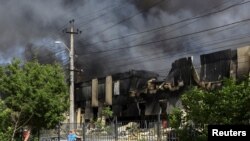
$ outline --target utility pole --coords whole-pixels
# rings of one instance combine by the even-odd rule
[[[70,73],[70,109],[69,109],[70,111],[69,116],[70,130],[74,129],[75,117],[74,99],[74,68],[75,70],[74,65],[74,34],[79,34],[82,32],[77,29],[75,32],[74,27],[74,20],[71,20],[69,21],[70,25],[70,31],[64,30],[62,31],[66,31],[66,33],[70,34],[70,48],[69,52],[70,66],[70,71],[69,69]]]

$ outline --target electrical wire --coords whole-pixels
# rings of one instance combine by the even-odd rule
[[[246,22],[250,20],[250,18],[246,19],[234,22],[227,24],[221,25],[223,26],[218,26],[211,28],[206,29],[198,31],[185,34],[177,36],[172,37],[159,40],[143,43],[130,46],[128,46],[117,48],[106,50],[99,51],[86,53],[84,54],[79,54],[82,55],[88,55],[92,54],[103,53],[112,51],[121,50],[132,48],[136,48],[135,47],[148,45],[156,43],[170,40],[174,40],[176,39],[185,37],[193,35],[198,34],[209,31],[217,29],[224,27],[229,26],[243,22]]]
[[[238,6],[240,4],[238,3],[239,4],[234,5],[236,4],[230,6],[226,8],[221,9],[221,10],[215,12],[220,12],[224,10],[226,10],[233,7],[234,6]],[[246,4],[248,2],[243,2],[245,3],[239,3],[242,4]],[[206,16],[212,13],[206,13],[208,14],[205,14]],[[182,26],[183,27],[186,25]]]
[[[155,3],[147,8],[143,10],[141,10],[137,13],[133,15],[123,19],[105,28],[104,29],[93,34],[92,37],[102,33],[118,25],[131,19],[137,16],[138,15],[142,14],[145,10],[148,10],[156,6],[165,1],[166,0],[159,0],[159,1]]]
[[[110,59],[114,58],[113,59],[115,60],[110,62],[115,62],[113,61],[118,62],[120,60],[127,60],[134,59],[138,58],[145,57],[145,56],[145,55],[144,55],[134,57],[133,55],[133,57],[121,58],[124,57],[119,55],[121,54],[117,53],[117,54],[112,53],[111,55],[109,54],[105,56],[99,56],[101,57],[96,56],[96,57],[90,60],[90,61],[101,60],[105,59],[107,57]],[[231,26],[227,28],[217,31],[213,32],[213,34],[216,34],[221,33],[221,32],[230,30],[236,27],[237,26],[243,26],[241,25],[236,24],[236,26],[235,24],[232,28]],[[146,56],[148,56],[156,55],[160,53],[160,54],[163,53],[162,50],[159,50],[158,52],[154,50],[154,51],[153,55],[151,52],[149,55],[147,55]],[[156,47],[154,46],[149,46],[151,47],[147,47],[147,49],[154,48]],[[187,44],[190,42],[188,41],[184,42],[181,44]],[[138,48],[142,50],[142,51],[146,49],[142,48]],[[217,41],[218,40],[213,40],[213,42]],[[238,35],[234,36],[237,37],[238,37]],[[189,40],[191,39],[193,38],[189,38]],[[137,50],[138,52],[141,50]],[[196,44],[197,46],[197,41]],[[246,22],[245,24],[247,24]]]
[[[128,37],[136,35],[145,33],[154,31],[158,31],[164,28],[170,27],[178,24],[192,20],[201,18],[213,15],[214,14],[223,12],[234,7],[246,4],[250,2],[250,1],[245,1],[247,2],[242,2],[231,5],[225,8],[221,9],[217,11],[206,13],[203,15],[201,15],[185,19],[178,21],[177,22],[166,25],[151,29],[140,32],[139,32],[128,34],[124,36],[115,38],[108,40],[95,42],[90,44],[85,45],[85,47],[92,46],[99,43],[104,43],[111,42],[111,41],[123,39]]]
[[[246,19],[244,20],[243,20],[232,23],[225,25],[212,28],[201,31],[196,32],[187,34],[180,36],[169,38],[167,39],[173,39],[185,36],[187,36],[199,33],[205,32],[216,29],[223,27],[230,26],[228,25],[233,25],[237,23],[245,22],[250,20],[250,19]],[[158,41],[154,41],[154,43],[156,42],[160,42]],[[164,40],[166,40],[165,38]]]
[[[148,63],[154,61],[158,61],[162,59],[166,59],[165,60],[169,59],[173,57],[180,56],[188,55],[192,53],[194,54],[195,53],[199,53],[200,50],[196,51],[198,50],[189,50],[189,52],[181,53],[183,54],[179,53],[178,55],[169,56],[161,55],[163,56],[153,57],[147,60],[139,61],[133,63],[125,64],[117,65],[113,65],[112,68],[110,67],[109,69],[111,70],[113,67],[113,69],[121,67],[126,67],[134,65],[143,63],[147,62]],[[216,51],[229,48],[229,46],[227,45],[221,47],[218,49],[219,48],[215,48],[204,50],[202,51],[207,52]],[[250,43],[250,41],[246,41],[248,42],[243,42],[235,44],[229,45],[232,46],[234,46],[245,45]]]

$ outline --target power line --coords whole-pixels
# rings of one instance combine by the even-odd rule
[[[190,24],[191,23],[189,23],[185,25],[175,29],[170,31],[171,32],[176,31],[174,30],[179,30],[179,29],[184,27]],[[114,49],[115,50],[118,49],[119,51],[119,48],[118,48]],[[96,51],[99,52],[103,52],[101,51]],[[109,50],[113,50],[113,47],[112,49]],[[194,20],[194,22],[195,22],[195,21]],[[193,22],[192,21],[192,23],[193,23]]]
[[[57,29],[57,31],[61,31],[66,29],[64,29],[68,24],[67,22],[66,24]],[[135,15],[132,16],[125,19],[124,20],[130,19],[139,14],[142,12],[143,12],[143,10],[141,11]],[[160,2],[158,2],[148,8],[149,9],[155,6],[161,2],[161,1],[165,1],[164,0],[160,0]],[[95,18],[94,18],[87,22],[90,23],[95,20],[101,17],[99,16]],[[106,7],[97,11],[98,12],[105,10],[109,8],[109,7],[110,6]],[[51,33],[53,37],[58,37],[58,35],[54,33]],[[118,8],[122,6],[125,6],[123,5],[119,5],[112,8]],[[117,24],[119,24],[123,22],[123,20],[118,23]],[[109,28],[109,27],[105,29],[105,31],[108,30]],[[116,24],[114,24],[111,26],[116,26]],[[66,36],[64,35],[66,34],[62,35],[62,36]],[[98,31],[97,35],[99,33]],[[100,31],[103,32],[104,32],[104,31]],[[101,15],[103,15],[102,13]]]
[[[220,32],[224,30],[232,29],[232,27],[228,27],[230,28],[219,30],[221,31],[216,31],[219,32]],[[135,58],[144,57],[146,56],[144,56],[140,56],[138,57]],[[238,36],[238,35],[237,34],[237,36]],[[134,59],[134,58],[133,57],[133,59]],[[93,61],[93,60],[92,59],[92,61]]]
[[[116,62],[116,63],[120,61],[124,61],[122,60],[126,61],[127,64],[130,62],[127,60],[131,60],[131,62],[135,62],[136,60],[134,59],[145,58],[150,56],[159,55],[157,54],[162,54],[165,52],[155,52],[155,53],[147,55],[143,55],[132,58],[128,58],[120,60],[109,61],[109,63]],[[243,39],[249,37],[250,37],[250,34],[246,34],[246,35],[235,38],[237,39],[231,38],[227,39],[219,42],[211,43],[207,45],[205,47],[209,46],[216,45],[226,42],[234,40],[238,40]],[[203,45],[204,47],[204,44],[208,44],[207,43],[195,45],[197,47],[201,47]]]
[[[160,51],[159,53],[155,51],[154,52],[156,53],[152,54],[146,55],[147,56],[143,55],[130,58],[132,57],[128,57],[126,58],[120,59],[121,57],[120,55],[119,59],[116,59],[115,60],[117,63],[117,60],[126,60],[139,58],[149,56],[153,56],[151,55],[162,53],[162,50],[158,50]],[[111,53],[113,54],[99,57],[98,56],[95,58],[94,59],[98,60],[102,59],[101,60],[107,57],[109,57],[109,60],[111,55],[113,58],[117,58],[116,54]],[[239,25],[237,24],[232,27],[230,27],[214,32],[213,33],[213,34],[217,34],[223,31],[231,30],[232,29],[236,27],[237,26]],[[185,42],[182,44],[186,43],[189,43],[189,41]],[[213,42],[217,41],[219,40],[213,40]],[[154,47],[156,46],[150,46],[150,48]],[[238,36],[239,35],[235,36],[238,37]],[[119,55],[118,53],[117,55]],[[93,61],[92,59],[91,61]]]
[[[93,18],[87,21],[84,20],[84,21],[77,24],[79,28],[80,27],[85,26],[96,20],[100,18],[108,12],[109,11],[104,11],[106,12],[102,13],[96,17]],[[109,10],[111,10],[117,8],[125,6],[121,4],[122,5],[118,5],[110,8]],[[108,9],[110,7],[107,7],[102,10],[101,11]],[[83,28],[82,30],[84,30]]]
[[[236,24],[227,28],[222,29],[217,31],[212,31],[214,32],[208,34],[214,34],[212,35],[216,34],[226,31],[231,30],[236,27],[241,25],[238,24]],[[195,46],[196,45],[197,47],[198,43],[200,45],[204,44],[202,45],[207,44],[208,44],[212,41],[209,41],[204,43],[200,42],[196,42]],[[213,40],[212,42],[214,45],[214,42],[223,40],[224,43],[224,40],[229,40],[227,38],[225,39]],[[187,44],[191,41],[184,41],[186,42],[182,42],[182,44]],[[232,37],[239,37],[239,35],[235,35],[237,36],[230,36],[230,39],[232,39]],[[191,40],[197,37],[192,37],[188,39]],[[243,23],[246,24],[248,23]],[[241,34],[244,35],[246,34]]]
[[[228,1],[224,3],[222,4],[224,4],[228,2],[230,1]],[[213,8],[219,7],[220,6],[217,6]],[[103,11],[105,9],[104,7]],[[183,28],[185,26],[184,24]],[[172,29],[171,33],[173,31]],[[148,31],[143,31],[146,32]],[[181,22],[180,20],[179,22]],[[151,6],[151,8],[152,8],[152,7]],[[182,19],[182,21],[183,21],[183,20]],[[67,24],[66,23],[66,25],[67,25]]]
[[[229,26],[227,25],[222,25],[224,26],[220,26],[220,27]],[[234,24],[236,23],[231,23],[231,24],[228,25]],[[237,23],[242,21],[240,21],[236,22]],[[209,30],[211,30],[210,28]],[[193,32],[192,34],[194,34]],[[217,27],[216,26],[216,28],[217,28]],[[214,28],[213,27],[213,29],[214,29]],[[200,32],[201,32],[201,31],[200,30]],[[184,35],[183,34],[183,36],[184,36]]]
[[[233,27],[229,27],[215,32],[212,34],[215,34],[216,32],[216,34],[223,31],[227,30],[232,29],[238,25],[236,24],[237,25],[233,25]],[[101,57],[108,57],[112,55],[113,56],[115,55],[113,54],[109,55],[103,56]],[[152,46],[149,48],[153,47],[155,46]],[[179,27],[178,29],[180,29]],[[185,26],[185,25],[184,24],[184,26]],[[185,42],[184,41],[184,43],[185,43]],[[139,49],[140,49],[140,48],[139,47]],[[129,59],[129,58],[128,57],[128,59]]]
[[[93,36],[97,35],[106,31],[122,23],[135,17],[140,14],[141,14],[145,11],[150,9],[158,5],[164,1],[166,0],[159,0],[159,1],[150,6],[146,9],[141,10],[137,13],[136,14],[123,19],[119,21],[118,22],[111,25],[100,31],[95,33]]]
[[[163,59],[167,59],[169,58],[178,56],[179,55],[176,55],[172,56],[166,56],[154,57],[147,60],[140,61],[128,64],[116,65],[113,66],[108,69],[111,70],[111,71],[117,69],[115,68],[122,67],[120,68],[125,67],[132,66],[134,65],[143,63],[151,61],[158,61]],[[187,53],[179,54],[180,55],[189,55],[189,53],[199,53],[199,51],[193,50],[195,51],[191,51]],[[214,51],[214,50],[218,51],[218,49],[213,49],[215,48],[208,50],[205,51]],[[234,44],[237,45],[245,45],[245,43],[240,43],[238,44]],[[219,48],[222,49],[229,47],[227,46],[225,46],[223,47]],[[249,42],[245,42],[248,44],[249,44]],[[172,62],[167,62],[170,63]],[[166,63],[165,61],[164,63]]]
[[[127,35],[130,36],[143,33],[146,32],[150,32],[152,30],[158,30],[156,29],[152,29],[145,31],[132,34]],[[173,24],[177,24],[185,21],[186,20],[188,21],[190,19],[191,20],[193,20],[189,18],[187,19],[185,19],[175,23],[169,24],[171,25],[165,25],[168,26],[172,26]],[[237,6],[235,5],[230,5],[232,6],[223,9],[221,10],[225,10],[233,6]],[[112,41],[118,39],[116,38],[117,39],[112,39],[108,41],[103,41],[106,42]],[[205,15],[201,15],[204,16],[205,16],[209,14],[213,14],[211,13],[206,13]],[[98,42],[91,44],[88,45],[90,46],[95,44]],[[195,17],[192,18],[197,18],[201,16],[197,16]],[[224,2],[223,5],[228,2],[230,2],[228,1],[226,2]],[[154,5],[149,8],[149,9],[155,6],[156,5]],[[128,36],[124,36],[121,38],[125,38]],[[219,7],[220,6],[217,6],[212,9]],[[161,27],[158,28],[164,28],[165,26]],[[140,14],[139,12],[138,14]],[[135,14],[134,16],[136,16]],[[125,18],[124,20],[126,20]],[[103,42],[102,40],[101,42]],[[157,3],[156,4],[157,6]]]
[[[234,40],[238,40],[243,39],[250,36],[248,35],[250,34],[242,34],[240,35],[242,36],[238,35],[232,37],[238,37],[235,39],[231,37],[232,38],[223,39],[222,41],[220,40],[216,40],[218,41],[220,42],[211,43],[213,44],[207,44],[210,46],[217,44],[221,44],[221,43],[230,41]],[[155,57],[154,55],[153,59],[158,58],[162,58],[166,55],[161,55],[160,57]],[[141,57],[146,58],[144,57],[151,56],[154,54],[149,54],[151,55],[140,56],[137,58]],[[197,44],[195,45],[198,47],[203,46],[201,45],[203,44],[199,44],[199,46],[197,46]],[[116,65],[113,65],[113,67],[116,67]],[[133,60],[132,62],[137,62]],[[204,44],[210,43],[208,42]],[[194,48],[195,47],[191,48],[194,49]],[[193,52],[188,52],[191,53]],[[159,53],[154,53],[157,54]],[[134,59],[136,58],[131,58]],[[150,60],[152,59],[147,59]],[[125,65],[127,64],[122,64]],[[162,54],[162,52],[160,53]],[[142,60],[141,62],[143,62]],[[117,63],[117,60],[116,61]]]
[[[184,37],[193,35],[209,31],[217,29],[228,26],[240,23],[249,21],[250,19],[245,19],[243,20],[239,20],[241,21],[234,22],[220,26],[215,27],[211,28],[198,31],[194,32],[181,35],[169,38],[159,40],[155,41],[148,42],[146,43],[138,44],[130,46],[127,46],[119,48],[115,48],[107,50],[98,51],[94,52],[90,52],[85,54],[79,54],[82,55],[89,55],[94,54],[107,52],[119,50],[127,49],[136,47],[141,46],[152,44],[165,41],[172,40]]]
[[[112,9],[120,6],[121,5],[117,5],[117,3],[109,5],[105,7],[103,7],[103,8],[98,10],[84,15],[79,17],[75,17],[78,19],[90,17],[90,15],[98,14],[99,12],[104,11],[108,9]],[[79,28],[79,24],[82,22],[77,22],[76,24]],[[78,21],[80,21],[79,19]]]
[[[136,35],[145,33],[155,31],[161,30],[159,29],[170,27],[180,23],[186,22],[192,20],[201,18],[212,15],[218,13],[219,13],[232,8],[237,6],[246,4],[250,2],[250,1],[246,1],[246,2],[237,3],[233,5],[231,5],[227,7],[214,12],[206,13],[203,15],[198,16],[185,19],[181,20],[177,22],[166,25],[151,29],[140,32],[133,33],[129,34],[126,35],[121,37],[115,38],[108,40],[95,42],[90,44],[85,45],[85,47],[88,46],[92,46],[98,43],[104,43],[111,42],[111,41],[123,39],[128,37]],[[217,5],[216,7],[218,7]]]
[[[184,55],[189,55],[191,53],[199,53],[200,50],[189,50],[189,52],[183,52],[185,53],[170,56],[166,56],[164,55],[156,57],[153,57],[147,60],[144,60],[133,63],[125,64],[117,65],[113,65],[112,68],[116,69],[118,67],[131,66],[137,64],[145,63],[147,61],[156,61],[164,58],[165,59],[181,55],[183,56]],[[230,46],[234,46],[245,45],[250,43],[250,41],[247,41],[247,42],[235,44],[230,45]],[[211,51],[218,50],[218,48],[211,48],[213,49],[203,50],[205,52]],[[220,50],[223,49],[230,47],[228,46],[223,46],[219,48]],[[112,70],[111,67],[110,70]]]
[[[118,3],[114,4],[112,4],[107,6],[103,8],[98,10],[91,13],[89,13],[79,17],[75,17],[78,19],[82,18],[86,18],[88,15],[90,18],[90,15],[98,14],[100,12],[106,10],[110,8],[115,8],[120,6],[115,5]],[[64,28],[68,26],[68,22],[65,21],[64,23],[67,23],[61,26],[56,29],[56,33],[52,32],[51,33],[53,37],[59,37],[57,36],[59,35],[55,34],[59,32],[60,34],[63,29],[66,29]],[[64,34],[60,36],[65,36],[65,34]],[[78,20],[78,22],[80,21],[82,20]],[[90,22],[92,21],[87,21]],[[77,23],[76,25],[78,25]]]
[[[177,54],[172,56],[167,55],[169,56],[163,55],[158,57],[154,57],[147,60],[145,60],[138,62],[134,61],[134,63],[125,64],[119,65],[115,65],[109,66],[108,64],[109,68],[109,71],[112,72],[114,72],[111,70],[116,70],[118,68],[127,67],[128,69],[128,66],[133,66],[133,65],[147,62],[151,61],[155,61],[165,59],[163,60],[168,60],[168,58],[181,56],[185,57],[185,55],[190,55],[190,53],[199,53],[200,50],[194,49],[187,51],[181,54]],[[244,43],[243,42],[235,44],[230,45],[226,45],[219,48],[220,50],[226,48],[231,47],[229,46],[233,46],[246,45],[246,43],[249,44],[249,41],[248,41]],[[210,49],[204,50],[205,52],[214,51],[212,52],[218,51],[218,48],[214,48]],[[107,65],[104,63],[102,63],[102,65]],[[211,43],[210,47],[212,45]],[[166,62],[167,61],[163,62],[166,63]],[[249,38],[249,33],[248,36]],[[223,41],[226,42],[228,41]]]

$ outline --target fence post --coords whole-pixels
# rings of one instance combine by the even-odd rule
[[[158,118],[157,123],[157,141],[161,141],[161,123],[160,114],[158,114],[158,116],[157,120]]]
[[[118,141],[118,133],[117,120],[117,116],[115,116],[115,141]]]
[[[38,134],[38,138],[40,141],[40,130],[39,128],[38,132],[37,136]]]
[[[83,134],[82,132],[83,136],[82,139],[83,137],[83,141],[87,140],[86,139],[86,132],[85,123],[83,123],[82,126],[82,130]]]
[[[57,127],[58,137],[58,141],[60,141],[60,130],[61,126],[59,125],[61,124],[60,121]]]

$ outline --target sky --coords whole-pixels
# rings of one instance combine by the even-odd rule
[[[64,33],[63,30],[69,30],[70,26],[69,21],[74,19],[74,29],[83,31],[81,34],[74,35],[75,55],[75,67],[84,71],[79,74],[83,79],[90,79],[94,77],[102,77],[113,73],[124,72],[131,70],[144,70],[153,71],[159,73],[160,77],[165,78],[171,67],[171,63],[180,58],[193,56],[193,59],[196,69],[200,69],[199,59],[199,55],[227,49],[234,49],[245,46],[250,44],[249,36],[250,34],[250,1],[244,0],[136,0],[50,0],[0,0],[0,64],[10,63],[13,58],[19,58],[25,61],[29,60],[35,56],[43,63],[51,63],[57,61],[63,64],[66,69],[69,65],[68,53],[63,44],[55,44],[55,41],[62,41],[68,48],[70,40],[69,34]]]

